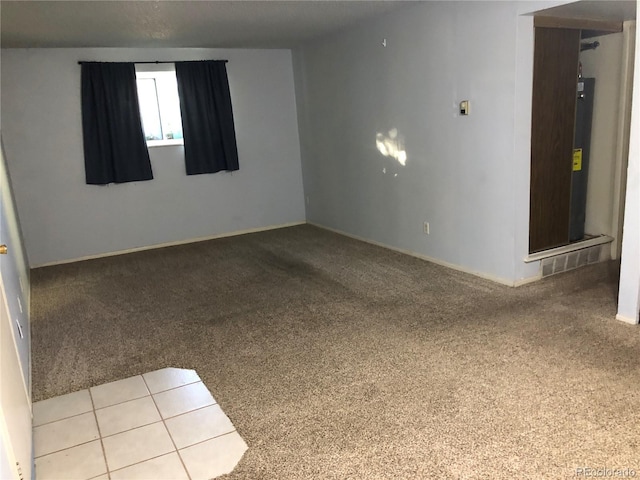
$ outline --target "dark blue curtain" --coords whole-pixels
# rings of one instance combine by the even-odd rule
[[[137,92],[135,68],[134,63],[112,63],[86,62],[81,64],[82,117],[86,180],[86,184],[102,184],[149,180],[153,178],[152,170],[141,121]]]
[[[192,62],[176,62],[175,66],[179,93],[183,130],[186,171],[188,175],[238,170],[239,166],[232,108],[225,61],[194,61]]]

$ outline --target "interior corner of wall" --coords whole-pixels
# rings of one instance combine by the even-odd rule
[[[534,282],[542,278],[541,274],[540,261],[536,261],[527,263],[522,260],[521,264],[516,273],[516,279],[514,282],[514,286],[519,286]]]

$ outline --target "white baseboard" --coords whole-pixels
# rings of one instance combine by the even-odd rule
[[[367,243],[408,255],[458,271],[466,273],[507,286],[514,287],[539,280],[541,277],[538,276],[520,280],[516,282],[491,275],[471,270],[461,266],[450,263],[412,251],[403,249],[355,235],[339,230],[335,229],[311,222],[307,222],[308,224]]]
[[[125,254],[168,247],[188,244],[211,240],[228,237],[241,235],[289,227],[306,224],[305,220],[298,222],[292,222],[278,225],[274,225],[230,232],[209,236],[175,241],[163,243],[104,253],[51,262],[30,266],[31,269],[65,264]]]
[[[342,231],[311,222],[300,221],[236,231],[209,236],[188,239],[121,250],[57,261],[34,265],[29,268],[39,268],[78,262],[82,261],[121,255],[143,251],[188,244],[217,239],[295,226],[309,224],[351,238],[427,261],[504,285],[512,287],[516,287],[537,281],[542,277],[538,275],[534,277],[513,281],[475,271],[412,251],[399,248]]]
[[[524,286],[525,285],[536,282],[542,279],[542,275],[540,271],[538,274],[532,277],[530,277],[518,280],[514,282],[513,281],[513,286],[516,287]]]
[[[638,319],[636,319],[628,317],[618,314],[617,313],[615,319],[632,325],[638,325]]]

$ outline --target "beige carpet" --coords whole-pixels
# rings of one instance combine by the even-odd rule
[[[169,366],[196,369],[250,447],[231,478],[484,478],[572,478],[578,468],[633,468],[640,475],[640,329],[614,320],[616,299],[616,266],[612,263],[595,265],[516,289],[506,287],[309,226],[303,226],[32,271],[33,394],[38,400]]]

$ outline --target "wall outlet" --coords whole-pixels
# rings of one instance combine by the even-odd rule
[[[308,207],[310,203],[310,199],[309,196],[306,196],[305,198],[306,204]]]
[[[423,230],[425,234],[429,235],[430,233],[430,227],[429,222],[424,222],[423,226]]]

